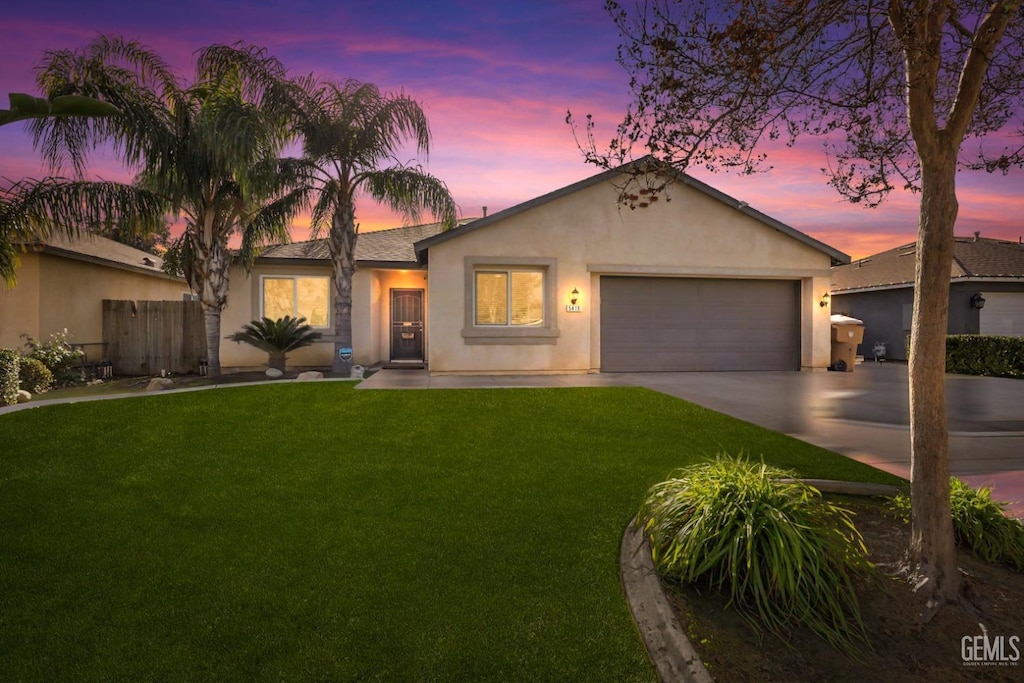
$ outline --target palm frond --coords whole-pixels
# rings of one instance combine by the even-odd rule
[[[337,211],[345,196],[341,182],[336,179],[323,181],[317,188],[317,198],[311,211],[310,224],[311,238],[316,239],[321,236],[325,228],[330,229],[332,218]]]
[[[309,346],[321,338],[322,334],[313,330],[304,317],[294,318],[287,316],[275,320],[265,317],[260,320],[254,320],[250,323],[244,324],[242,330],[225,338],[240,343],[246,343],[269,353],[276,352],[286,352]]]
[[[445,183],[424,171],[421,167],[396,166],[386,169],[367,173],[363,176],[362,185],[371,197],[408,217],[415,222],[419,222],[421,209],[426,209],[447,229],[455,226],[457,219],[457,207]]]
[[[47,51],[37,73],[37,84],[47,98],[72,95],[85,96],[108,102],[120,111],[119,115],[100,119],[64,118],[39,119],[31,123],[34,144],[54,170],[71,165],[78,176],[83,174],[89,150],[110,141],[129,166],[138,167],[158,149],[169,127],[169,113],[179,107],[184,97],[175,75],[156,53],[136,42],[114,37],[100,36],[83,49]]]
[[[160,196],[134,186],[110,182],[73,181],[57,177],[48,177],[40,180],[24,179],[0,191],[0,275],[9,287],[16,283],[17,243],[44,241],[56,234],[73,238],[98,227],[115,227],[124,234],[150,234],[164,226],[167,204]]]

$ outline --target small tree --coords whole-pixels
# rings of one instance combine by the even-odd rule
[[[269,356],[268,363],[269,367],[284,371],[286,367],[286,354],[290,351],[309,346],[320,339],[322,335],[307,324],[304,317],[297,318],[285,317],[274,321],[266,317],[244,325],[242,330],[226,338],[237,343],[245,343],[267,352]]]
[[[875,206],[894,188],[910,189],[920,195],[910,367],[912,534],[908,568],[913,582],[933,598],[930,608],[957,598],[960,585],[951,522],[943,363],[955,221],[958,209],[955,181],[958,168],[1006,171],[1021,164],[1024,147],[1004,145],[993,154],[981,143],[972,151],[963,143],[1019,125],[1024,95],[1024,17],[1021,0],[939,0],[925,3],[908,0],[744,0],[730,4],[709,0],[651,0],[627,7],[611,0],[605,3],[622,36],[618,59],[629,73],[634,100],[608,149],[597,149],[589,115],[582,147],[588,161],[607,167],[618,166],[637,146],[680,171],[697,164],[713,171],[729,167],[747,173],[765,170],[764,143],[778,139],[792,144],[800,134],[825,135],[829,183],[849,200]],[[653,175],[641,164],[634,179],[648,192],[664,190],[672,174]]]

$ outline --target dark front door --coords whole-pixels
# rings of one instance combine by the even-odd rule
[[[391,289],[391,361],[424,361],[424,314],[423,299],[424,291],[420,289]]]

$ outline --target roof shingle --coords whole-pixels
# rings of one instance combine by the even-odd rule
[[[374,231],[361,232],[356,243],[356,262],[404,262],[413,266],[417,263],[413,246],[415,242],[431,237],[442,232],[442,226],[439,222]],[[272,246],[264,250],[260,257],[262,259],[330,260],[329,247],[326,239],[313,240]],[[476,219],[463,219],[458,222],[459,227]]]
[[[832,269],[831,292],[836,293],[847,291],[912,285],[914,280],[916,243],[909,243]],[[951,281],[967,278],[1024,278],[1024,245],[1015,242],[977,237],[956,237],[951,275]]]
[[[43,243],[37,244],[35,248],[47,252],[87,261],[99,262],[116,267],[124,268],[158,276],[169,277],[162,270],[162,261],[161,257],[103,237],[84,233],[80,237],[70,238],[54,234]]]

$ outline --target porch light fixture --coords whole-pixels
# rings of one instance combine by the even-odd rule
[[[576,305],[578,300],[579,294],[578,289],[574,288],[571,293],[571,303],[572,305]]]
[[[823,308],[829,305],[830,299],[830,294],[827,292],[825,292],[820,299],[819,306]]]
[[[980,292],[976,293],[971,297],[970,302],[971,307],[979,310],[984,308],[986,301]]]

